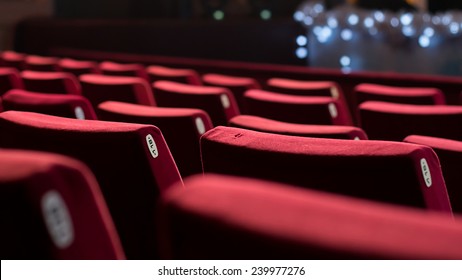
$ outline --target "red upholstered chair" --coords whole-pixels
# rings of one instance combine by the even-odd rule
[[[260,90],[249,90],[244,95],[248,114],[267,118],[285,122],[305,124],[340,125],[352,125],[351,120],[347,115],[347,111],[345,107],[341,105],[338,101],[331,97],[323,97],[301,96],[282,94]]]
[[[76,77],[70,73],[58,72],[51,72],[31,71],[27,70],[20,73],[24,83],[26,90],[31,91],[47,93],[68,94],[72,94],[81,95],[81,88],[79,83]]]
[[[341,87],[335,82],[331,81],[305,81],[281,78],[272,78],[267,81],[267,86],[268,90],[273,92],[282,93],[293,95],[310,96],[324,96],[331,97],[338,101],[345,110],[345,118],[351,122],[351,117],[348,108],[348,104]]]
[[[411,135],[405,138],[404,142],[412,143],[431,147],[436,153],[440,161],[451,204],[454,212],[462,213],[462,142],[453,140],[424,136]]]
[[[217,127],[204,134],[201,139],[201,152],[204,172],[253,177],[297,185],[306,188],[320,188],[321,190],[398,204],[413,206],[451,213],[451,208],[438,159],[432,149],[424,146],[396,142],[343,140],[297,137],[258,132],[243,129],[227,127]]]
[[[241,77],[231,76],[216,74],[205,74],[202,79],[205,85],[212,86],[228,88],[233,94],[237,102],[241,112],[246,112],[245,104],[244,99],[244,95],[247,90],[254,89],[260,89],[261,87],[255,79],[247,77]]]
[[[59,60],[57,67],[58,70],[64,72],[70,73],[78,77],[81,75],[86,74],[97,74],[101,73],[98,67],[98,63],[93,61],[83,61],[66,58],[64,59]]]
[[[372,101],[361,103],[359,110],[361,127],[365,130],[370,139],[392,140],[399,141],[410,135],[424,135],[451,139],[462,141],[462,106],[428,105],[411,105]]]
[[[12,51],[4,51],[0,53],[0,66],[14,68],[18,70],[23,70],[25,66],[24,63],[27,55],[20,53],[19,53]]]
[[[156,219],[155,215],[156,201],[160,195],[173,184],[182,180],[166,143],[159,129],[151,125],[134,124],[72,119],[27,112],[8,111],[0,114],[0,147],[9,148],[18,148],[40,150],[58,153],[70,156],[80,160],[89,166],[96,176],[120,237],[123,247],[128,258],[133,259],[151,259],[156,258],[156,248],[154,240],[156,229]]]
[[[149,81],[149,77],[144,66],[140,64],[132,63],[134,64],[124,64],[108,61],[99,63],[99,67],[101,71],[104,75],[117,76],[123,76],[136,77],[141,78],[146,81]]]
[[[357,127],[345,126],[323,125],[313,125],[297,124],[282,122],[260,117],[247,115],[241,115],[233,118],[229,121],[229,126],[263,132],[286,135],[307,137],[326,138],[360,140],[367,140],[367,136],[363,130]]]
[[[34,55],[27,55],[25,59],[25,69],[27,70],[36,71],[40,71],[49,72],[56,71],[56,68],[59,61],[59,58],[53,57],[46,57]]]
[[[15,68],[6,68],[0,67],[0,96],[1,96],[8,91],[12,89],[23,89],[24,85],[19,73]]]
[[[358,105],[366,101],[382,101],[387,102],[408,104],[423,105],[445,105],[445,98],[443,92],[436,88],[399,87],[374,84],[367,84],[363,83],[356,86],[354,90],[356,103]]]
[[[165,66],[152,65],[146,69],[151,83],[162,80],[166,80],[181,83],[193,85],[202,85],[202,83],[198,73],[194,70],[190,69],[180,69],[164,67]]]
[[[173,188],[164,198],[160,208],[162,257],[173,259],[462,259],[462,222],[460,218],[455,220],[437,213],[431,213],[416,209],[373,202],[310,190],[305,190],[282,184],[252,179],[212,175],[191,177],[185,181],[187,187],[183,190]]]
[[[154,95],[159,107],[161,107],[195,108],[204,110],[210,117],[214,125],[226,125],[231,118],[239,114],[239,110],[233,95],[228,89],[216,87],[199,86],[189,85],[167,81],[160,81],[153,83]]]
[[[0,154],[0,200],[2,235],[0,242],[0,254],[2,259],[123,259],[124,255],[118,236],[97,182],[89,169],[82,163],[73,159],[59,155],[27,151],[1,149]]]
[[[96,119],[96,115],[89,101],[85,97],[76,95],[64,94],[52,94],[31,92],[18,89],[8,91],[3,97],[3,104],[4,110],[27,111],[70,118],[94,120]]]
[[[96,109],[99,104],[105,101],[119,101],[144,105],[152,106],[156,105],[151,88],[146,81],[138,77],[133,77],[111,76],[91,74],[80,75],[80,80],[82,87],[82,94],[89,99],[95,109]]]
[[[162,132],[176,162],[182,176],[185,177],[193,174],[202,173],[202,166],[200,156],[200,145],[199,140],[202,135],[213,127],[210,118],[204,111],[196,109],[174,108],[164,108],[109,101],[99,104],[98,112],[101,120],[136,123],[151,124],[157,126]]]

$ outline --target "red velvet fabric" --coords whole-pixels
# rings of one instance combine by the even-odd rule
[[[337,125],[352,125],[351,119],[347,117],[346,108],[337,100],[331,97],[303,96],[298,96],[278,93],[261,90],[248,90],[244,96],[248,114],[267,118],[285,122],[304,124]]]
[[[92,74],[86,74],[79,77],[82,87],[82,93],[92,104],[95,110],[99,104],[105,101],[118,101],[151,106],[155,106],[156,104],[151,88],[146,81],[138,77],[132,77],[112,76]]]
[[[400,141],[406,137],[413,134],[431,136],[451,139],[462,141],[462,106],[426,105],[412,105],[373,101],[367,101],[360,105],[359,110],[361,126],[366,132],[370,139],[391,140]]]
[[[451,208],[438,159],[432,149],[424,146],[396,142],[340,140],[289,136],[258,132],[243,129],[226,127],[217,127],[204,134],[201,139],[201,152],[204,172],[253,177],[297,185],[306,188],[310,188],[398,204],[413,206],[451,213]]]
[[[205,175],[187,179],[185,190],[171,189],[164,198],[160,213],[162,220],[162,257],[176,259],[369,259],[462,259],[462,221],[459,217],[455,221],[443,215],[410,208],[379,203],[310,190],[303,190],[287,185],[251,179],[212,175]]]
[[[451,203],[454,212],[462,213],[462,172],[461,174],[462,166],[462,142],[453,140],[424,136],[412,135],[405,138],[404,142],[412,143],[429,146],[435,151],[441,163],[444,178]]]
[[[239,108],[231,92],[226,88],[203,86],[188,85],[169,81],[159,81],[152,84],[155,98],[160,107],[196,108],[204,110],[210,117],[214,125],[226,125],[231,118],[239,114]]]
[[[360,128],[348,126],[320,125],[312,125],[296,124],[277,121],[256,116],[246,115],[239,115],[230,120],[229,126],[263,132],[286,135],[307,137],[326,138],[360,140],[367,140],[367,136],[364,131]]]
[[[174,108],[162,108],[111,101],[108,101],[100,104],[98,109],[101,120],[148,124],[157,126],[162,132],[170,149],[182,176],[185,177],[195,174],[202,173],[202,165],[200,157],[200,145],[199,140],[201,135],[213,127],[210,117],[204,111],[196,109]]]
[[[100,185],[123,245],[127,257],[131,259],[149,259],[156,258],[156,250],[154,239],[156,225],[154,211],[158,197],[175,183],[182,181],[175,163],[159,129],[151,125],[147,125],[72,119],[27,112],[8,111],[0,114],[0,146],[7,148],[18,148],[40,150],[64,154],[79,159],[89,166],[94,173]]]
[[[0,207],[2,214],[2,237],[0,241],[0,254],[2,259],[123,259],[124,255],[118,236],[97,182],[89,169],[82,163],[70,158],[55,154],[3,149],[0,153]]]
[[[246,111],[244,97],[245,91],[252,89],[260,89],[261,87],[258,82],[254,79],[249,77],[243,77],[231,76],[216,74],[205,74],[202,78],[205,85],[212,86],[228,88],[233,94],[239,107],[241,113],[245,113]]]
[[[375,84],[368,84],[364,83],[355,87],[354,92],[357,106],[366,101],[382,101],[395,103],[399,103],[421,105],[445,105],[445,98],[443,92],[436,88],[401,87],[388,86]]]
[[[18,70],[23,70],[25,66],[24,64],[26,56],[25,54],[19,53],[12,51],[2,51],[4,52],[0,52],[0,66],[14,68]]]
[[[105,61],[100,63],[99,67],[104,75],[119,76],[123,76],[136,77],[141,78],[146,81],[150,81],[145,68],[143,65],[135,63],[123,64],[110,61]]]
[[[171,81],[181,83],[193,85],[202,85],[199,75],[195,70],[190,69],[186,69],[170,68],[156,65],[152,65],[146,68],[151,83],[158,81],[163,80]]]
[[[7,93],[3,96],[3,102],[4,110],[27,111],[64,117],[81,119],[96,120],[96,115],[89,101],[85,97],[76,95],[64,94],[52,94],[31,92],[18,89],[7,91]]]
[[[47,93],[68,94],[72,94],[81,95],[81,87],[77,79],[73,74],[61,72],[54,72],[32,71],[27,70],[20,73],[24,82],[26,90],[31,91]]]
[[[49,72],[56,71],[56,67],[59,61],[59,59],[55,57],[46,57],[34,55],[27,55],[25,59],[25,69],[27,70],[36,71],[40,71]]]
[[[23,89],[24,85],[19,73],[15,68],[1,67],[0,68],[0,96],[1,96],[11,89]]]
[[[58,70],[64,72],[70,73],[78,77],[81,75],[86,74],[99,74],[100,72],[99,68],[98,63],[97,63],[93,61],[86,61],[76,60],[68,58],[64,58],[64,59],[59,60],[57,67]]]

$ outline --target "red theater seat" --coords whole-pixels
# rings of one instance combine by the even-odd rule
[[[158,81],[153,84],[155,98],[159,106],[164,107],[195,108],[204,110],[210,117],[214,125],[226,125],[231,118],[239,114],[239,110],[233,95],[229,90],[224,88],[203,86],[187,85],[179,83],[167,81]]]
[[[96,109],[99,104],[105,101],[119,101],[144,105],[152,106],[156,105],[153,95],[152,90],[146,81],[137,77],[108,76],[104,75],[88,74],[79,76],[82,87],[82,94],[89,99],[95,109]]]
[[[387,102],[408,104],[423,105],[445,105],[445,98],[443,92],[436,88],[399,87],[397,87],[374,84],[360,84],[355,87],[354,92],[357,106],[366,101],[382,101]]]
[[[202,172],[202,166],[200,156],[200,145],[199,140],[202,134],[209,130],[213,127],[210,118],[204,111],[196,109],[172,108],[163,108],[125,103],[109,101],[100,104],[98,108],[100,119],[110,121],[150,124],[157,126],[162,132],[168,144],[174,158],[183,177]]]
[[[25,54],[19,53],[12,51],[4,51],[0,53],[0,66],[9,67],[14,68],[18,70],[23,70],[25,65],[24,64],[26,56]]]
[[[412,143],[431,147],[436,153],[440,161],[442,168],[444,178],[447,188],[452,207],[454,212],[462,213],[462,142],[458,141],[439,138],[413,135],[405,138],[404,142]]]
[[[244,95],[248,114],[267,118],[285,122],[305,124],[340,125],[351,125],[351,119],[346,117],[346,108],[339,103],[338,101],[331,97],[323,97],[301,96],[282,94],[260,90],[249,90]]]
[[[58,65],[57,67],[59,71],[70,73],[78,77],[81,75],[86,74],[99,74],[100,72],[99,68],[98,67],[98,63],[97,63],[93,61],[83,61],[66,58],[64,59],[59,60]]]
[[[76,77],[70,73],[58,72],[49,72],[31,71],[27,70],[20,73],[24,82],[26,90],[31,91],[47,93],[68,94],[72,94],[81,95],[81,88],[79,83]]]
[[[374,101],[368,101],[360,105],[359,110],[361,127],[365,130],[370,139],[392,140],[399,141],[410,135],[424,135],[451,139],[462,141],[462,106],[408,105]]]
[[[167,193],[160,208],[162,236],[162,257],[172,259],[422,259],[462,259],[462,222],[460,218],[455,221],[448,217],[415,209],[379,203],[309,190],[304,190],[281,184],[257,180],[211,175],[205,177],[199,176],[186,180],[186,189],[173,189]]]
[[[360,140],[367,140],[367,136],[363,130],[357,127],[326,125],[310,125],[287,123],[259,117],[247,115],[239,115],[230,120],[229,126],[263,132],[286,135],[307,137],[326,138]]]
[[[55,71],[59,61],[59,59],[55,57],[47,57],[32,55],[27,55],[25,59],[25,69],[35,71],[39,71],[50,72]]]
[[[96,115],[89,101],[83,96],[64,94],[52,94],[31,92],[18,89],[11,90],[3,96],[3,104],[4,110],[27,111],[70,118],[94,120],[96,119]]]
[[[97,182],[89,169],[80,162],[64,156],[52,154],[35,152],[3,149],[0,153],[0,200],[2,235],[0,242],[0,254],[2,259],[121,259],[125,257],[113,223]]]
[[[149,76],[151,83],[162,80],[166,80],[181,83],[193,85],[201,85],[202,83],[200,79],[199,75],[195,70],[189,69],[178,69],[165,67],[161,66],[153,65],[147,68],[147,72]]]
[[[439,211],[452,212],[438,159],[432,149],[424,146],[397,142],[341,140],[297,137],[258,132],[243,129],[226,127],[217,127],[204,134],[201,139],[201,152],[204,172],[224,174],[258,178],[292,184],[307,188],[317,188],[321,190],[398,204],[420,207]]]
[[[79,159],[89,166],[96,176],[120,237],[123,247],[128,258],[133,259],[151,259],[156,258],[156,250],[154,240],[156,229],[155,215],[156,201],[160,195],[174,183],[181,182],[181,178],[174,161],[159,129],[150,125],[134,124],[72,119],[27,112],[8,111],[0,114],[0,147],[9,148],[18,148],[40,150],[63,154]]]
[[[149,77],[144,66],[140,64],[132,63],[134,64],[122,64],[114,62],[108,61],[100,63],[99,67],[104,75],[117,76],[121,76],[136,77],[144,79],[145,81],[149,81]]]
[[[23,89],[24,85],[19,73],[15,68],[6,68],[0,67],[0,96],[1,96],[11,89]]]
[[[351,117],[349,112],[348,107],[347,101],[340,86],[336,82],[330,81],[306,81],[296,80],[281,78],[272,78],[267,81],[267,86],[270,91],[279,93],[283,93],[292,95],[311,96],[324,96],[331,97],[338,101],[345,110],[344,114],[344,118],[351,122]]]
[[[218,74],[207,74],[203,76],[203,81],[205,85],[212,86],[228,88],[233,94],[237,102],[241,112],[245,112],[246,111],[244,99],[244,95],[247,90],[254,89],[260,89],[261,87],[255,79],[247,77],[243,77],[229,76]]]

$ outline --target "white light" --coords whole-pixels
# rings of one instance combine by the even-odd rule
[[[313,9],[317,14],[318,12],[318,14],[323,12],[324,10],[324,6],[322,4],[318,3],[314,5]]]
[[[390,21],[391,26],[394,27],[398,27],[399,25],[399,20],[397,18],[393,17]]]
[[[454,22],[450,24],[449,27],[451,33],[453,34],[457,34],[459,31],[459,24],[455,22]]]
[[[296,11],[293,16],[295,21],[299,21],[299,22],[303,20],[305,16],[303,12],[301,11]]]
[[[435,33],[434,29],[432,27],[428,27],[424,29],[423,34],[428,37],[432,37]]]
[[[444,17],[443,15],[442,22],[444,25],[449,25],[451,22],[451,16],[447,15],[445,15]]]
[[[405,26],[402,28],[402,32],[405,36],[410,37],[414,35],[415,33],[415,29],[411,26]]]
[[[329,17],[327,21],[327,22],[329,26],[330,27],[332,28],[336,28],[338,25],[338,21],[333,17]]]
[[[352,59],[348,56],[342,56],[340,59],[340,63],[343,67],[350,66],[351,60]]]
[[[409,13],[405,13],[407,14],[403,14],[400,18],[400,20],[403,25],[407,25],[411,24],[411,23],[413,19],[413,15]]]
[[[266,9],[265,9],[260,12],[260,16],[263,20],[267,20],[271,19],[272,15],[271,11],[270,11]]]
[[[348,20],[347,18],[349,24],[351,25],[355,25],[358,24],[359,20],[359,17],[355,14],[351,14],[348,18]]]
[[[326,27],[323,27],[318,37],[319,42],[323,43],[327,42],[327,41],[332,34],[332,29],[328,28],[330,27],[324,26]]]
[[[379,22],[383,22],[385,18],[384,13],[380,11],[376,11],[375,13],[374,11],[374,18]]]
[[[419,38],[419,45],[423,48],[425,48],[429,46],[430,44],[430,38],[424,35],[421,35]]]
[[[313,18],[310,16],[308,16],[303,19],[304,24],[308,25],[309,26],[313,24]]]
[[[320,36],[321,33],[323,29],[321,26],[316,26],[313,28],[313,32],[316,36]]]
[[[372,18],[368,17],[366,18],[365,18],[364,22],[364,26],[367,28],[371,28],[374,24],[374,22]]]
[[[213,14],[214,19],[217,20],[223,20],[224,18],[224,12],[220,10],[216,10]]]
[[[299,35],[296,39],[297,44],[300,46],[305,46],[308,42],[308,41],[307,37],[303,35]]]
[[[351,72],[352,70],[352,68],[347,66],[348,67],[342,67],[341,69],[342,73],[347,74]]]
[[[303,47],[298,47],[300,48],[297,48],[296,52],[296,56],[301,59],[303,59],[307,57],[308,55],[308,51],[307,49]]]
[[[347,41],[351,40],[353,36],[353,32],[349,29],[346,29],[342,30],[342,31],[340,35],[343,40]]]
[[[433,16],[432,19],[433,24],[437,25],[441,23],[441,18],[438,16]]]

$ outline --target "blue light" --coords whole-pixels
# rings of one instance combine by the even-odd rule
[[[403,25],[407,25],[411,24],[411,23],[413,19],[413,15],[409,13],[405,13],[407,14],[403,14],[400,18],[400,20]]]
[[[454,22],[449,25],[449,29],[452,35],[453,34],[457,34],[459,32],[460,28],[459,29],[459,24],[455,22]]]
[[[296,39],[296,41],[299,46],[303,46],[307,45],[308,41],[307,37],[303,35],[299,35]]]
[[[308,51],[307,49],[303,47],[298,47],[296,51],[296,55],[299,59],[303,59],[307,57],[308,55]]]
[[[391,26],[396,28],[397,27],[399,26],[399,20],[397,18],[393,17],[390,21]]]
[[[373,27],[369,29],[369,34],[373,36],[377,35],[378,33],[378,32],[377,28]]]
[[[374,24],[374,22],[372,18],[368,17],[366,18],[365,18],[364,22],[364,26],[367,28],[371,28]]]
[[[355,14],[351,14],[348,18],[348,20],[347,18],[349,24],[354,26],[354,25],[358,24],[359,20],[359,17]]]
[[[429,46],[430,44],[430,38],[424,35],[421,35],[419,38],[419,45],[423,48],[425,48]]]
[[[299,21],[299,22],[303,20],[305,17],[304,13],[301,11],[296,11],[293,16],[293,17],[295,21]]]
[[[405,26],[402,28],[402,32],[405,36],[410,37],[414,35],[415,33],[415,29],[411,26]]]
[[[385,17],[384,13],[380,11],[376,11],[375,13],[374,11],[374,19],[375,17],[376,21],[380,22],[383,22],[385,18]]]
[[[323,29],[321,26],[316,26],[313,28],[313,32],[316,36],[320,36],[321,33]]]
[[[303,19],[304,24],[309,25],[307,26],[311,26],[312,25],[314,21],[312,17],[310,16],[308,16]]]
[[[328,24],[330,28],[336,28],[338,25],[338,21],[333,17],[329,17],[327,21]]]
[[[351,58],[348,56],[342,56],[340,59],[340,63],[343,67],[350,66],[351,62]]]
[[[445,15],[444,17],[443,15],[442,22],[444,25],[449,25],[451,22],[451,16],[447,15]]]
[[[323,12],[324,10],[324,6],[322,4],[318,3],[316,4],[315,4],[313,8],[316,13],[318,13],[318,14]]]
[[[433,16],[432,19],[433,24],[438,25],[441,23],[441,18],[438,16]]]
[[[428,37],[432,37],[435,33],[434,29],[432,27],[428,27],[424,29],[423,34]]]
[[[341,37],[344,41],[350,41],[353,37],[353,32],[349,29],[345,29],[343,30],[342,31],[340,35]]]
[[[332,29],[326,26],[322,28],[320,34],[319,32],[318,38],[317,36],[319,42],[323,43],[327,42],[330,37],[332,34]]]

